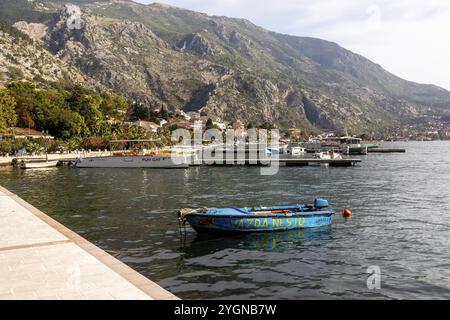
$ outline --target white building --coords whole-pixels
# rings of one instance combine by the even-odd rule
[[[144,128],[149,132],[154,132],[156,133],[161,126],[153,122],[147,121],[142,121],[141,120],[133,122],[133,125]]]
[[[175,114],[184,118],[185,120],[190,121],[192,117],[190,116],[182,110],[177,110],[176,109]]]

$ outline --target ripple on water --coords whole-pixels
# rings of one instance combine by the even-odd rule
[[[450,149],[450,142],[391,144],[390,146],[407,148],[407,154],[375,154],[364,157],[361,165],[354,168],[281,168],[276,176],[261,176],[259,168],[192,168],[188,170],[78,170],[67,168],[26,172],[9,168],[0,168],[0,183],[42,210],[139,271],[181,297],[196,299],[308,299],[312,298],[339,299],[343,298],[386,299],[450,298],[450,267],[449,263],[450,231],[448,220],[450,209],[450,172],[447,159]],[[176,213],[180,207],[247,206],[310,202],[315,197],[327,197],[338,212],[333,227],[311,230],[214,238],[198,236],[192,229],[187,228],[186,238],[180,238]],[[368,291],[366,284],[368,266],[379,265],[382,273],[382,290]],[[343,208],[351,208],[355,215],[346,221],[339,214]]]

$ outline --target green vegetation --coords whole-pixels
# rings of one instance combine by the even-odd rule
[[[132,125],[124,124],[125,116],[129,108],[129,103],[125,98],[108,92],[99,93],[78,85],[68,86],[67,84],[53,88],[41,89],[28,82],[16,81],[7,84],[6,88],[0,91],[0,132],[7,133],[8,129],[15,126],[33,129],[40,131],[47,132],[56,138],[54,142],[40,141],[35,141],[36,147],[28,141],[2,141],[0,147],[0,153],[14,153],[24,147],[30,152],[64,150],[70,151],[81,147],[96,150],[106,148],[109,141],[113,139],[146,139],[148,134],[145,129],[136,127]]]
[[[17,17],[20,17],[22,21],[41,22],[48,21],[54,17],[55,13],[35,10],[35,5],[33,2],[26,0],[15,0],[13,1],[0,1],[0,20],[4,25],[11,24],[17,21]]]
[[[13,97],[8,91],[3,89],[4,90],[0,90],[0,132],[5,132],[9,128],[14,126],[17,122],[17,115],[15,111],[16,102]]]
[[[0,156],[11,155],[15,154],[22,149],[26,149],[30,154],[45,153],[54,153],[66,151],[72,151],[77,149],[79,145],[70,145],[70,141],[69,141],[38,139],[33,140],[33,141],[25,139],[18,139],[14,140],[4,140],[0,141]]]
[[[434,110],[438,116],[449,108],[450,93],[437,87],[405,81],[387,72],[378,65],[331,42],[318,39],[277,34],[263,29],[245,20],[211,16],[156,3],[145,5],[131,1],[112,1],[103,3],[84,0],[73,0],[84,12],[89,12],[88,27],[75,31],[65,28],[64,0],[29,1],[25,0],[1,0],[0,5],[0,29],[6,33],[0,40],[6,49],[1,55],[7,61],[3,80],[22,80],[24,75],[45,86],[50,81],[84,82],[86,86],[103,86],[137,102],[131,108],[123,97],[66,85],[44,90],[21,90],[15,94],[18,125],[47,130],[63,141],[71,141],[71,145],[102,147],[105,141],[93,137],[100,137],[106,141],[119,137],[124,118],[154,121],[170,118],[170,112],[178,110],[201,112],[202,116],[212,117],[218,115],[225,121],[239,120],[253,127],[261,126],[269,129],[274,125],[280,129],[299,128],[304,132],[316,132],[320,129],[371,135],[395,128],[406,127],[416,122],[426,123],[425,113]],[[26,22],[38,22],[43,24],[30,33],[30,26],[23,23],[18,25],[22,32],[11,26],[18,18]],[[39,42],[33,41],[28,37],[43,36]],[[66,66],[58,57],[65,57]]]
[[[205,125],[207,127],[205,128],[206,130],[215,129],[215,127],[211,118],[208,118],[208,119]]]

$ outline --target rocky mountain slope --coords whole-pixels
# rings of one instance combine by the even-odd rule
[[[97,81],[103,85],[134,100],[145,102],[151,109],[166,106],[170,109],[182,109],[186,111],[198,111],[227,120],[239,119],[248,123],[272,122],[282,127],[298,126],[309,129],[316,127],[343,130],[368,131],[419,121],[424,113],[439,113],[450,108],[450,92],[435,86],[418,84],[403,80],[391,74],[378,65],[333,43],[317,39],[284,35],[265,30],[246,20],[212,16],[161,4],[144,5],[125,0],[91,1],[72,0],[81,10],[80,28],[69,28],[67,22],[73,20],[73,12],[67,9],[63,0],[0,0],[0,19],[33,38],[34,45],[45,48],[45,56],[53,60],[52,67],[45,68],[43,64],[32,72],[21,62],[12,65],[23,70],[27,77],[48,79],[68,78],[74,81]],[[23,51],[17,41],[12,48],[9,34],[4,33],[0,35],[2,43],[6,41],[11,55]],[[0,55],[0,71],[8,78],[9,63],[5,56]],[[52,70],[58,65],[64,65],[63,71]],[[25,51],[25,56],[34,54]]]
[[[33,82],[50,82],[65,81],[79,83],[84,83],[88,86],[93,87],[102,87],[98,82],[86,76],[70,64],[54,56],[40,44],[27,36],[4,25],[0,25],[0,85],[8,80],[27,80]],[[35,31],[39,28],[34,28],[34,25],[28,25]],[[21,23],[17,25],[24,27]]]

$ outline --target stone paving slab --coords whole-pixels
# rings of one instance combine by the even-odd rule
[[[0,201],[0,250],[5,247],[22,246],[32,244],[47,243],[51,242],[68,240],[69,239],[59,232],[51,228],[44,222],[20,205],[9,196],[2,195]]]
[[[94,245],[57,222],[21,199],[0,186],[0,299],[27,299],[64,300],[69,299],[94,300],[115,299],[126,300],[179,299],[172,294]]]

